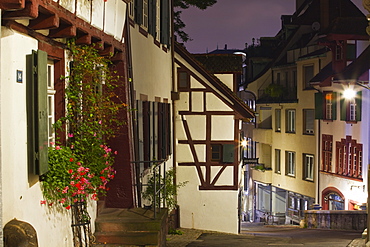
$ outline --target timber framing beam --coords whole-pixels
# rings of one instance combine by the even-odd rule
[[[52,40],[56,38],[76,38],[76,43],[79,44],[94,45],[95,48],[98,49],[100,54],[104,56],[114,56],[115,61],[126,59],[123,53],[125,49],[125,44],[96,28],[62,7],[56,2],[52,1],[38,0],[1,0],[0,7],[3,11],[2,20],[3,25],[28,34],[39,40],[47,41],[48,42],[62,44],[62,43]],[[37,32],[37,30],[49,30],[47,37]],[[24,25],[16,22],[18,20],[26,20],[30,20],[28,25]]]

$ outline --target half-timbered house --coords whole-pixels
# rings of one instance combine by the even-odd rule
[[[174,103],[174,111],[176,140],[176,178],[178,183],[188,181],[185,187],[181,188],[178,195],[178,203],[180,207],[180,223],[182,227],[211,230],[234,233],[238,233],[240,195],[243,184],[243,174],[241,169],[240,156],[241,143],[240,138],[241,122],[254,117],[254,113],[232,91],[234,84],[234,80],[227,80],[225,84],[215,76],[211,74],[190,55],[180,44],[175,44],[175,76],[176,80],[175,87],[178,98]]]

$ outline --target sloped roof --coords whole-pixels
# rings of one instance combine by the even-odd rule
[[[270,68],[278,64],[280,65],[285,62],[286,54],[287,50],[306,46],[308,42],[312,42],[312,40],[317,39],[317,35],[321,35],[323,41],[327,42],[331,38],[327,35],[335,34],[342,35],[350,35],[347,37],[359,38],[363,39],[367,38],[366,29],[367,23],[365,15],[349,0],[306,0],[291,17],[291,22],[286,24],[290,27],[290,34],[287,35],[285,27],[281,29],[276,37],[282,37],[281,42],[274,52],[275,54],[273,60],[257,75],[252,80],[252,81],[257,79],[265,73]],[[321,5],[321,1],[327,1],[329,4],[328,13],[326,13],[329,18],[329,26],[325,29],[320,30],[320,33],[313,30],[307,29],[308,24],[310,26],[315,22],[320,22],[321,18],[320,13]],[[301,28],[302,31],[298,30]]]
[[[315,51],[314,51],[305,55],[299,57],[299,59],[303,59],[312,57],[316,57],[324,54],[328,52],[330,50],[326,47],[323,48]]]
[[[205,67],[194,58],[193,55],[188,52],[183,46],[176,42],[174,48],[175,52],[181,56],[187,62],[197,71],[203,76],[216,88],[223,93],[225,97],[233,103],[233,108],[241,117],[246,118],[254,118],[254,112],[233,92],[220,80],[215,76],[208,71],[207,71]]]
[[[332,64],[332,61],[325,66],[325,67],[321,69],[319,73],[313,77],[310,81],[310,84],[318,84],[330,77],[333,76],[334,72]]]
[[[361,54],[359,57],[346,67],[343,71],[339,73],[334,76],[334,80],[358,80],[360,76],[364,74],[366,71],[370,69],[370,46],[368,46]]]
[[[197,60],[210,72],[215,74],[216,73],[242,73],[242,64],[243,60],[242,55],[230,54],[193,54],[193,57]]]
[[[370,69],[370,46],[368,46],[361,54],[359,57],[343,69],[341,73],[336,73],[332,68],[332,63],[330,63],[323,68],[319,73],[310,80],[310,84],[318,84],[322,82],[330,77],[333,77],[333,80],[339,81],[343,80],[344,81],[358,81],[363,74]]]
[[[321,7],[321,0],[306,0],[297,10],[292,17],[292,24],[299,25],[312,25],[312,23],[321,21],[320,11]],[[348,0],[326,0],[329,4],[328,12],[324,14],[329,18],[329,23],[339,16],[342,17],[358,17],[365,16],[357,7],[352,1]]]
[[[339,17],[334,20],[325,31],[324,29],[322,33],[342,34],[351,35],[355,35],[368,36],[366,32],[366,27],[368,26],[368,22],[365,16],[361,16],[363,17]]]

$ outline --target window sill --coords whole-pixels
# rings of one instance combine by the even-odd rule
[[[346,120],[346,122],[345,120],[346,124],[357,124],[358,121],[356,121]]]

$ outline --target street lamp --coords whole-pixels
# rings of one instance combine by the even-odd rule
[[[356,91],[353,88],[349,87],[343,91],[343,97],[349,100],[354,99],[356,95]]]

